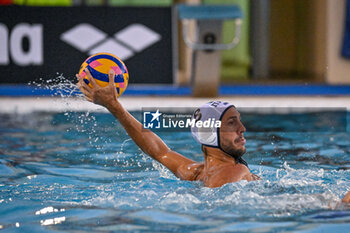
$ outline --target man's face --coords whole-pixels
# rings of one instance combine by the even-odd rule
[[[227,153],[236,158],[240,157],[244,154],[246,150],[245,145],[246,141],[243,134],[246,130],[241,121],[239,112],[233,107],[230,107],[226,112],[223,117],[221,122],[220,135],[220,145],[223,150]]]

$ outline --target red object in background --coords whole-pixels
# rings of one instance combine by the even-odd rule
[[[0,0],[0,5],[8,5],[13,4],[13,0]]]

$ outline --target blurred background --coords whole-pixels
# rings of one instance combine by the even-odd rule
[[[210,5],[221,4],[238,6],[242,14],[242,20],[240,41],[236,47],[220,52],[218,75],[221,85],[235,86],[244,85],[306,85],[341,86],[340,94],[350,94],[350,31],[349,2],[344,0],[186,0],[0,0],[0,67],[2,90],[9,86],[25,85],[31,81],[41,79],[51,79],[61,73],[65,78],[73,80],[83,60],[93,53],[105,51],[114,53],[126,62],[131,76],[130,82],[136,84],[163,84],[175,87],[191,87],[194,82],[194,71],[199,63],[196,59],[199,55],[184,42],[183,25],[176,5],[181,4]],[[229,43],[233,37],[236,29],[234,19],[220,20],[222,27],[222,43]],[[188,30],[189,36],[196,39],[196,20],[191,20]],[[201,65],[198,69],[209,69]],[[3,90],[2,95],[7,95]]]

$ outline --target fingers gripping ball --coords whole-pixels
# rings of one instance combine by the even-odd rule
[[[109,84],[109,79],[108,74],[111,69],[116,73],[114,81],[118,96],[121,96],[127,87],[129,79],[128,71],[124,63],[116,56],[112,54],[108,53],[98,53],[91,56],[84,61],[80,68],[79,72],[79,76],[84,78],[85,83],[92,87],[92,86],[84,70],[87,68],[96,82],[99,86],[104,87]]]

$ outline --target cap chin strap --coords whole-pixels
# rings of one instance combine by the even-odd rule
[[[217,133],[216,131],[217,137],[217,148],[218,148],[235,159],[237,163],[240,163],[246,166],[247,168],[248,166],[248,165],[246,161],[241,158],[241,156],[237,158],[224,150],[221,146],[220,143],[220,128],[221,127],[217,128]],[[220,121],[222,121],[222,119],[227,110],[231,108],[231,107],[236,108],[234,105],[231,105],[229,106],[222,112],[220,117]]]

